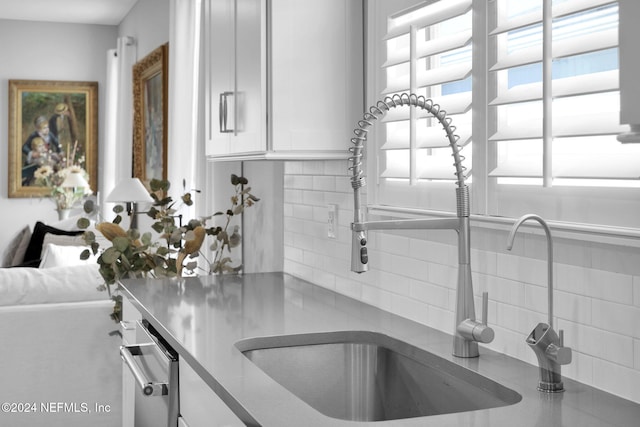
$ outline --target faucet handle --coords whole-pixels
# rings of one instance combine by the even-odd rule
[[[468,340],[484,343],[489,343],[493,341],[495,334],[492,328],[487,325],[488,311],[488,292],[483,292],[482,299],[482,322],[478,322],[477,320],[467,319],[463,320],[456,328],[456,331],[463,337]]]
[[[488,291],[487,293],[486,291],[482,293],[482,323],[483,325],[487,325],[488,313]]]
[[[558,334],[558,345],[550,344],[546,351],[549,358],[555,362],[560,365],[566,365],[571,363],[572,359],[572,348],[564,346],[564,331],[559,329]]]

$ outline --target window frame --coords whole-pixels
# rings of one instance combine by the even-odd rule
[[[640,238],[640,215],[634,214],[640,211],[640,188],[572,187],[557,185],[546,187],[513,184],[507,185],[498,184],[498,178],[488,176],[497,163],[496,144],[486,142],[494,127],[488,121],[487,112],[490,93],[497,89],[497,81],[492,81],[487,65],[491,60],[486,53],[488,45],[488,8],[486,0],[473,0],[473,81],[487,82],[486,90],[472,89],[472,107],[473,111],[472,134],[475,142],[472,147],[473,167],[473,182],[469,183],[471,202],[472,221],[477,224],[493,224],[503,218],[511,220],[532,211],[546,218],[556,229],[571,230],[570,235],[574,236],[581,230],[588,236],[608,236],[617,241],[624,236],[634,239]],[[384,62],[384,48],[371,41],[386,31],[386,16],[379,16],[385,11],[384,3],[392,3],[395,11],[403,10],[422,2],[418,0],[403,0],[397,1],[371,0],[366,3],[366,69],[371,70],[367,76],[366,94],[367,106],[375,104],[385,84],[384,74],[379,66]],[[371,134],[366,151],[368,183],[371,188],[368,192],[368,205],[370,213],[386,215],[392,212],[395,216],[436,215],[455,213],[454,205],[444,210],[404,208],[396,204],[381,204],[379,194],[380,159],[378,155],[383,137],[380,127],[376,124],[376,129]],[[445,197],[449,192],[454,199],[454,184],[444,183],[426,183],[418,186],[420,193],[429,193],[429,196],[414,196],[415,199]],[[569,212],[571,216],[559,217],[558,211]]]

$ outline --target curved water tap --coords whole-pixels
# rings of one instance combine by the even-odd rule
[[[542,226],[545,232],[547,243],[547,261],[548,265],[547,272],[548,294],[548,323],[551,328],[553,327],[553,242],[550,229],[545,220],[539,216],[534,214],[526,214],[520,218],[513,226],[509,234],[507,241],[507,249],[511,250],[513,246],[516,233],[521,225],[528,220],[535,220]]]
[[[564,346],[564,335],[561,329],[557,335],[553,328],[553,242],[550,229],[546,221],[536,214],[528,214],[521,217],[513,226],[507,240],[507,250],[512,249],[517,230],[526,220],[534,220],[540,223],[546,233],[548,260],[548,324],[539,323],[528,336],[526,341],[538,358],[540,377],[538,390],[545,392],[560,392],[564,390],[561,373],[561,365],[570,364],[572,357],[572,349]]]

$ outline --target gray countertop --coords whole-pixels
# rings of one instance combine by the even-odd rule
[[[161,279],[138,279],[124,281],[123,293],[151,324],[155,327],[180,355],[246,424],[269,427],[330,426],[466,426],[500,426],[539,427],[544,426],[589,427],[619,426],[630,427],[640,425],[640,405],[565,378],[565,393],[545,394],[537,391],[538,373],[537,367],[481,347],[480,358],[462,359],[451,356],[452,339],[449,335],[391,314],[283,273],[263,273],[238,276],[205,276],[181,280]],[[406,342],[477,372],[521,394],[523,400],[513,405],[491,409],[390,421],[364,422],[343,421],[325,416],[296,397],[243,356],[235,345],[240,340],[252,337],[349,330],[358,330],[378,332]]]

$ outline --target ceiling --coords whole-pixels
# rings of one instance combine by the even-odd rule
[[[58,22],[63,23],[95,24],[106,25],[118,25],[138,0],[0,0],[0,19]]]

